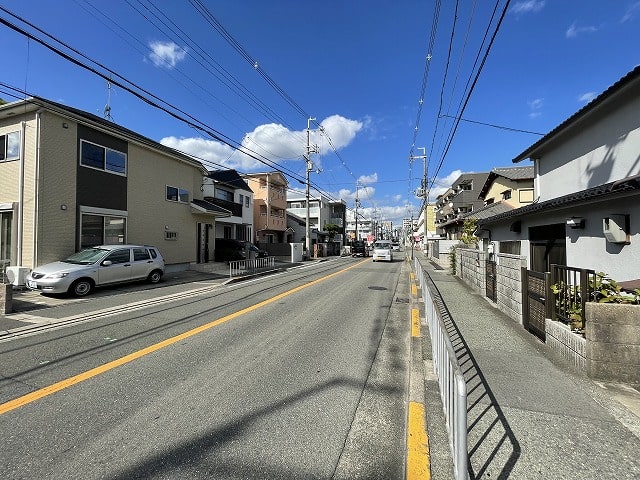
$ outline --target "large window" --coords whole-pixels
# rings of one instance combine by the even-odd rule
[[[216,188],[215,193],[215,198],[223,200],[230,202],[234,202],[234,193],[220,188]]]
[[[81,143],[81,152],[80,161],[81,165],[122,175],[126,175],[126,169],[127,157],[125,153],[121,152],[82,140]]]
[[[0,136],[0,161],[6,161],[15,160],[19,159],[20,151],[20,132],[16,131]]]
[[[189,194],[188,190],[180,188],[167,185],[166,190],[166,200],[173,201],[183,203],[189,203]]]
[[[82,214],[81,227],[81,248],[90,247],[105,244],[124,244],[126,236],[126,219],[122,217],[109,216],[89,214]]]

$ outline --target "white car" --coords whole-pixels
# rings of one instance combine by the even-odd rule
[[[373,251],[372,256],[374,262],[380,260],[393,262],[392,242],[388,240],[377,240],[373,245]]]
[[[27,288],[53,294],[68,293],[78,296],[84,296],[88,294],[97,286],[128,282],[147,279],[150,283],[158,283],[161,279],[165,269],[164,259],[156,247],[141,245],[102,245],[83,249],[64,260],[40,266],[31,271],[26,280]]]

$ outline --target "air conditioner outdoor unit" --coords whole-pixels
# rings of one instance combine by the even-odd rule
[[[17,286],[26,286],[26,278],[30,270],[30,269],[26,267],[16,266],[10,266],[6,268],[6,275],[7,279],[12,285]]]

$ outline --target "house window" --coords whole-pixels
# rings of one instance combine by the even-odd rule
[[[507,190],[502,193],[502,199],[505,200],[511,199],[512,195],[512,194],[511,190]]]
[[[233,202],[234,198],[234,196],[233,192],[232,192],[217,188],[215,191],[215,198],[223,200],[230,202]]]
[[[247,196],[245,198],[245,207],[248,208],[250,207],[250,198],[251,197]]]
[[[127,157],[125,153],[121,152],[82,140],[81,147],[80,164],[84,166],[122,175],[126,175],[126,169]]]
[[[105,244],[109,245],[125,243],[126,221],[125,217],[120,217],[90,214],[82,214],[81,223],[81,248],[90,247]]]
[[[0,136],[0,161],[6,161],[15,160],[19,159],[20,151],[20,132],[16,131]]]
[[[167,185],[166,188],[166,200],[171,201],[182,203],[189,203],[189,194],[188,190],[175,187]]]

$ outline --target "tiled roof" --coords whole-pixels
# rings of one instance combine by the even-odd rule
[[[479,220],[479,222],[485,225],[494,223],[508,219],[520,217],[548,210],[578,205],[589,200],[602,200],[608,197],[615,197],[625,193],[640,194],[640,175],[636,175],[627,178],[563,196],[539,203],[534,203],[506,212],[501,213],[485,219]]]
[[[228,184],[236,188],[248,191],[252,191],[244,179],[240,176],[236,170],[230,169],[228,170],[220,170],[210,171],[208,177],[219,182]]]
[[[505,167],[499,168],[494,168],[489,174],[484,184],[480,190],[478,198],[484,199],[497,177],[503,177],[513,181],[534,179],[534,168],[531,164],[530,166]]]
[[[512,211],[515,208],[511,206],[502,202],[498,202],[486,206],[480,209],[467,213],[462,216],[463,219],[473,219],[480,220],[492,217],[496,215]]]

